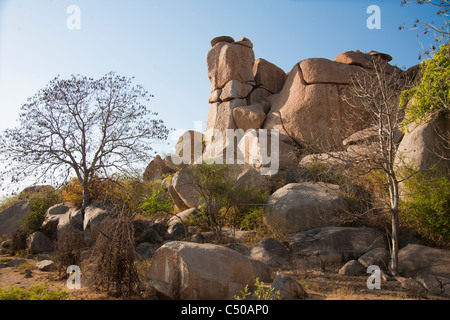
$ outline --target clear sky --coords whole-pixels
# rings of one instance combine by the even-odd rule
[[[256,58],[264,58],[274,63],[288,73],[297,62],[307,58],[320,57],[332,59],[341,52],[351,50],[369,51],[374,50],[391,54],[394,59],[391,63],[406,68],[419,63],[420,43],[428,47],[432,37],[417,37],[418,31],[398,30],[399,24],[411,25],[417,17],[429,21],[435,19],[435,8],[411,4],[401,7],[400,0],[336,0],[332,1],[274,0],[106,0],[0,0],[0,131],[14,125],[19,113],[20,105],[57,75],[68,77],[72,74],[80,74],[97,78],[112,70],[124,76],[135,76],[135,82],[141,84],[154,96],[149,105],[171,129],[194,129],[194,121],[202,121],[205,129],[208,110],[208,99],[211,87],[207,76],[206,55],[210,47],[210,39],[220,35],[231,35],[237,40],[244,36],[253,41]],[[378,5],[381,10],[381,29],[369,30],[365,24],[370,15],[366,11],[370,5]],[[65,11],[71,4],[80,7],[80,29],[69,29],[66,24],[71,15]],[[159,145],[154,148],[161,153],[169,152],[173,142],[169,146]]]

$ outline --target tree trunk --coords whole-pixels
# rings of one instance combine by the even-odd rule
[[[85,182],[82,185],[82,216],[84,221],[85,210],[89,204],[90,202],[89,184]]]
[[[392,247],[391,266],[392,272],[394,276],[398,276],[398,253],[399,249],[398,240],[398,233],[399,223],[398,210],[393,210],[392,213]]]

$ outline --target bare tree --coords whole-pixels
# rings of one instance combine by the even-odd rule
[[[142,102],[148,101],[151,96],[141,85],[132,85],[132,79],[120,76],[110,72],[98,80],[78,75],[66,80],[57,77],[49,82],[47,86],[32,97],[22,107],[18,127],[5,130],[0,140],[0,152],[3,163],[7,165],[6,169],[0,176],[4,183],[6,178],[10,178],[13,183],[32,178],[38,181],[65,182],[71,174],[75,174],[83,188],[82,210],[89,204],[89,185],[96,176],[107,177],[114,173],[127,171],[133,165],[149,159],[152,141],[167,139],[168,130],[160,119],[150,119],[157,114],[150,111]]]
[[[398,136],[403,116],[402,110],[399,106],[401,92],[411,87],[411,80],[403,73],[396,69],[386,68],[387,62],[377,57],[373,62],[372,70],[365,70],[360,74],[355,74],[352,78],[351,83],[341,97],[351,106],[360,110],[360,114],[365,116],[368,127],[361,138],[364,142],[359,148],[349,148],[344,152],[327,152],[327,156],[346,164],[351,164],[359,176],[375,170],[382,170],[388,188],[387,202],[369,210],[388,210],[391,216],[392,259],[391,268],[394,275],[398,274],[398,258],[399,202],[400,197],[399,184],[406,178],[400,177],[395,157],[399,141]]]
[[[399,29],[420,30],[424,35],[428,34],[432,31],[435,44],[429,49],[423,49],[423,54],[429,56],[439,48],[440,44],[444,44],[449,42],[450,34],[450,19],[449,21],[450,13],[450,0],[401,0],[401,6],[404,6],[406,4],[414,4],[432,6],[437,9],[436,13],[436,17],[442,20],[441,23],[433,20],[431,21],[421,21],[420,19],[416,19],[413,24],[412,27],[408,27],[404,24],[399,27]],[[422,55],[420,55],[419,58],[420,60]]]

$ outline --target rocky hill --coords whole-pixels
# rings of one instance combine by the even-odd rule
[[[166,157],[156,156],[145,169],[144,180],[159,182],[174,204],[174,216],[167,220],[133,219],[132,228],[138,243],[134,250],[140,262],[145,261],[145,273],[152,290],[172,299],[231,299],[242,294],[245,287],[254,285],[257,277],[285,299],[323,298],[324,288],[342,282],[363,283],[357,288],[372,298],[366,280],[370,276],[384,288],[389,288],[385,296],[405,291],[424,296],[448,298],[450,293],[450,251],[428,246],[406,233],[400,236],[399,268],[400,276],[393,278],[388,274],[391,257],[388,231],[373,224],[347,225],[339,217],[352,206],[362,206],[349,200],[345,191],[358,189],[354,184],[333,178],[343,170],[342,159],[356,154],[358,157],[379,151],[370,147],[376,142],[378,131],[364,111],[349,104],[341,97],[351,83],[354,76],[364,74],[374,76],[374,61],[383,65],[383,72],[401,81],[418,81],[420,74],[417,66],[404,71],[388,63],[393,59],[387,53],[351,51],[343,52],[333,60],[313,58],[300,61],[287,73],[272,63],[261,58],[255,59],[252,42],[245,37],[237,41],[227,36],[213,38],[206,60],[207,73],[211,84],[206,132],[187,131],[179,139],[172,154]],[[195,187],[193,164],[212,162],[229,164],[226,178],[232,177],[235,186],[244,185],[249,189],[258,188],[269,195],[262,214],[264,227],[272,232],[272,236],[258,235],[256,231],[222,228],[223,237],[219,244],[213,232],[202,230],[195,222],[199,215],[200,193]],[[108,203],[93,201],[83,213],[73,205],[65,203],[58,204],[47,210],[42,228],[27,237],[27,249],[30,254],[51,254],[57,241],[69,230],[76,230],[87,247],[92,247],[105,234],[104,223],[115,215]],[[441,133],[450,131],[450,120],[445,114],[439,113],[429,116],[427,121],[391,131],[397,151],[396,158],[423,171],[436,166],[449,172],[450,148],[436,149],[446,139]],[[4,237],[13,233],[29,210],[27,201],[22,201],[0,213],[0,235]],[[329,176],[325,179],[307,179],[311,172],[309,164],[326,164]],[[9,250],[11,243],[10,239],[2,241],[2,255]],[[0,273],[10,266],[7,262],[0,264]],[[83,256],[89,256],[89,249],[83,252]]]

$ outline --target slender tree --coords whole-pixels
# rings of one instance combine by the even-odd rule
[[[400,177],[399,170],[395,158],[399,141],[398,136],[404,114],[399,106],[401,92],[411,87],[412,83],[407,74],[397,70],[392,71],[386,68],[387,62],[379,58],[373,58],[372,70],[366,70],[353,76],[350,84],[343,94],[341,98],[354,108],[360,109],[359,116],[356,112],[355,117],[364,117],[368,127],[365,131],[372,139],[366,139],[359,149],[350,149],[345,152],[327,152],[328,156],[352,167],[357,176],[365,175],[372,171],[382,171],[387,188],[386,200],[381,205],[373,207],[369,211],[380,210],[389,212],[391,219],[391,270],[394,275],[398,275],[398,257],[399,205],[400,195],[399,184],[409,177]]]
[[[141,85],[132,85],[132,78],[123,77],[111,72],[97,80],[79,75],[73,75],[67,80],[57,77],[49,82],[45,88],[39,91],[22,106],[18,127],[5,130],[0,140],[0,156],[7,169],[0,175],[4,184],[9,178],[12,184],[31,178],[38,182],[62,183],[66,181],[74,173],[82,186],[83,192],[82,210],[90,203],[89,186],[95,177],[101,176],[106,178],[113,174],[128,170],[136,164],[149,160],[152,142],[167,139],[168,130],[160,119],[153,119],[157,113],[152,112],[144,103],[152,97]]]

